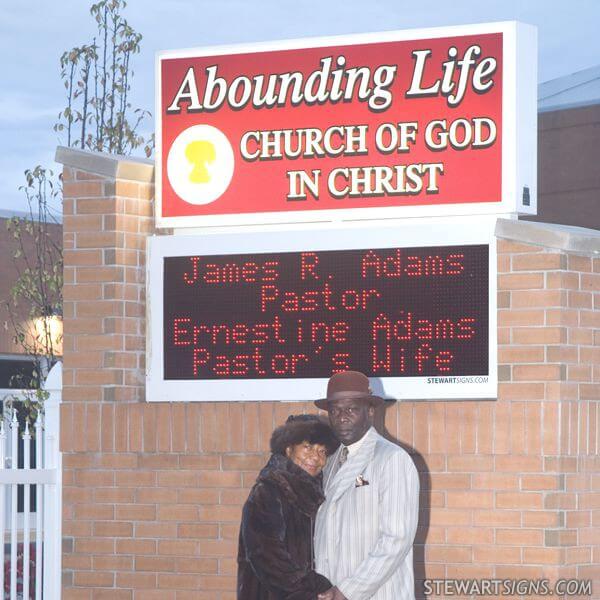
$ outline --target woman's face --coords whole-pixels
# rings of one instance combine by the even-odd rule
[[[322,470],[326,463],[327,455],[325,446],[317,443],[313,444],[307,441],[285,448],[287,457],[313,477],[317,476]]]

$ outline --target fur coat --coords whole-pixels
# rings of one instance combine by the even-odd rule
[[[315,516],[319,506],[325,500],[322,491],[321,477],[313,477],[286,457],[275,453],[260,473],[243,509],[239,540],[237,600],[316,600],[316,595],[333,587],[328,579],[314,571],[313,537]]]

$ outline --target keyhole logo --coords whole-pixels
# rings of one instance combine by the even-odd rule
[[[234,159],[233,150],[228,139],[219,129],[208,125],[196,125],[184,130],[175,140],[170,148],[167,160],[167,174],[169,182],[177,195],[185,202],[196,205],[207,204],[216,200],[225,192],[231,180],[234,169]]]

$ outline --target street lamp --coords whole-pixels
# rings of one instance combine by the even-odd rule
[[[55,357],[62,356],[62,346],[63,328],[62,315],[51,306],[45,306],[40,316],[34,319],[35,346],[38,353],[48,357],[51,362]]]

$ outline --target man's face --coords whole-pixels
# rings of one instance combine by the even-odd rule
[[[362,400],[354,398],[341,398],[328,402],[328,412],[330,424],[337,438],[345,445],[349,445],[361,439],[372,424],[374,409]]]

